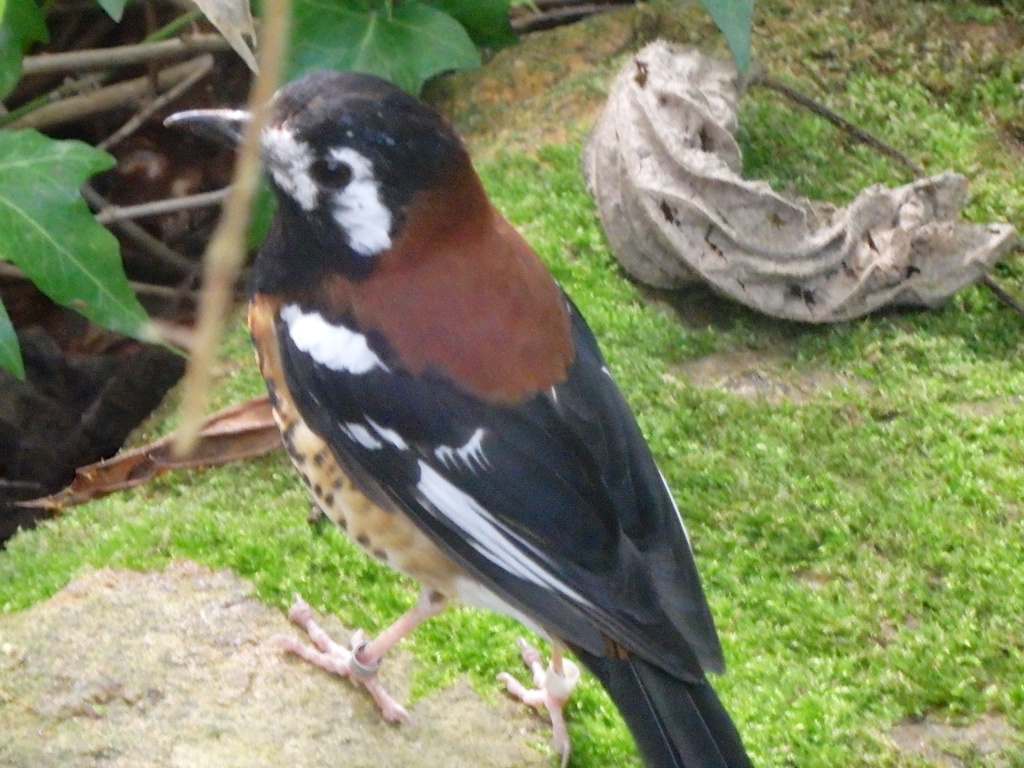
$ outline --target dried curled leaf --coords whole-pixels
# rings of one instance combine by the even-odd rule
[[[845,208],[784,196],[764,182],[742,179],[740,150],[733,136],[736,126],[736,73],[731,65],[702,56],[699,52],[658,41],[644,48],[617,75],[607,104],[588,141],[583,161],[588,183],[615,256],[634,278],[657,287],[674,288],[701,279],[715,290],[768,315],[806,322],[833,322],[861,316],[886,305],[938,306],[961,288],[980,280],[994,263],[1018,243],[1017,233],[1007,224],[979,225],[956,220],[966,198],[967,182],[961,175],[945,173],[894,189],[876,185],[865,190]]]
[[[256,32],[251,12],[249,0],[192,0],[223,36],[254,73],[259,71],[253,51],[256,39]]]

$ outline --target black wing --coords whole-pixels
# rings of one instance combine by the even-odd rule
[[[440,378],[416,377],[385,363],[353,369],[300,349],[282,320],[276,322],[286,378],[304,420],[330,443],[342,465],[365,470],[387,494],[450,556],[493,592],[557,637],[598,657],[607,653],[606,637],[671,673],[690,680],[702,679],[702,670],[721,671],[723,664],[719,643],[678,512],[628,406],[608,373],[594,338],[582,317],[570,302],[576,357],[566,381],[517,405],[496,406],[469,395]]]

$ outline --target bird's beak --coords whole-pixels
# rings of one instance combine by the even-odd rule
[[[174,113],[165,119],[164,125],[172,128],[183,127],[202,137],[210,139],[233,148],[238,146],[251,116],[248,111],[233,109],[195,109]]]

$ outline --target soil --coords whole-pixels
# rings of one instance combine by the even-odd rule
[[[968,756],[997,761],[984,764],[995,766],[1011,766],[1010,757],[999,763],[999,753],[1008,753],[1011,748],[1024,742],[1022,735],[1016,732],[1003,717],[989,715],[967,725],[955,725],[929,719],[902,722],[893,728],[890,737],[901,751],[927,759],[936,765],[948,768],[960,768],[975,764]]]

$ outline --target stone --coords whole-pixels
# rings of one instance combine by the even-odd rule
[[[153,574],[105,568],[82,575],[49,600],[21,612],[0,617],[0,763],[9,768],[69,768],[167,766],[218,768],[293,768],[344,765],[348,768],[439,765],[456,767],[548,766],[546,722],[499,696],[496,705],[487,704],[464,682],[412,702],[413,727],[396,727],[385,722],[364,690],[283,653],[272,640],[273,635],[298,632],[283,613],[255,599],[251,585],[229,571],[214,571],[183,560]],[[417,662],[399,648],[387,658],[381,676],[399,700],[407,701],[410,674]],[[328,616],[324,628],[340,639],[351,634]]]

